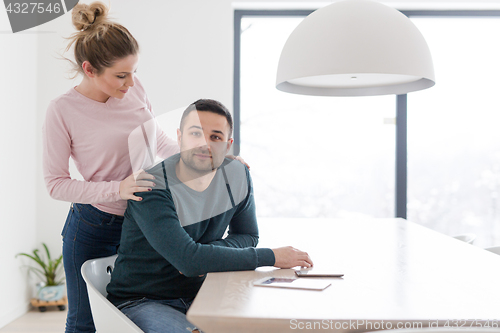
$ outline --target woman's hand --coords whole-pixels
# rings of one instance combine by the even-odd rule
[[[226,155],[226,157],[234,160],[237,160],[243,164],[249,169],[250,169],[250,167],[244,160],[244,159],[239,156],[230,155]]]
[[[148,181],[148,179],[155,179],[154,176],[147,173],[143,170],[139,170],[120,182],[119,192],[120,196],[123,200],[129,200],[140,201],[143,199],[134,195],[135,192],[140,192],[151,191],[151,188],[155,186],[155,183],[151,181]]]
[[[272,249],[275,256],[275,262],[274,267],[285,268],[290,268],[298,266],[305,267],[309,268],[313,266],[313,262],[307,253],[294,248],[290,246],[285,247]]]

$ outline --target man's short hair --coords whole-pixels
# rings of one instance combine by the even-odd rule
[[[233,122],[232,117],[228,109],[221,103],[215,100],[209,99],[200,99],[189,105],[183,113],[180,124],[180,129],[182,133],[185,119],[191,111],[198,110],[196,111],[209,112],[214,113],[225,117],[229,125],[230,129],[228,138],[231,138],[232,134],[233,126]]]

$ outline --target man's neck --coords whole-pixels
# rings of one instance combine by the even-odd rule
[[[179,180],[187,186],[192,189],[196,191],[201,192],[208,188],[214,177],[217,169],[203,173],[201,173],[186,166],[181,158],[176,165],[176,175]]]

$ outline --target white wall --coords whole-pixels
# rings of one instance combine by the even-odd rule
[[[19,268],[20,261],[13,256],[20,251],[30,251],[45,241],[55,256],[61,252],[61,240],[60,233],[66,217],[69,204],[51,199],[48,195],[42,178],[41,163],[41,128],[49,101],[79,83],[65,78],[66,63],[56,58],[66,45],[64,39],[74,31],[68,13],[39,27],[37,33],[0,34],[0,62],[3,68],[0,74],[0,96],[3,119],[0,134],[2,185],[0,205],[0,256],[3,273],[0,278],[0,327],[15,318],[25,310],[28,299],[26,273]],[[233,52],[233,6],[231,0],[189,0],[177,1],[141,0],[109,0],[111,4],[111,15],[130,30],[141,45],[141,58],[138,74],[146,88],[156,113],[160,114],[188,104],[199,98],[215,98],[232,108]],[[472,1],[395,0],[383,2],[404,9],[413,7],[448,8],[500,8],[500,0]],[[315,1],[281,1],[251,0],[238,7],[265,8],[295,6],[315,8],[326,4]],[[5,11],[0,10],[0,31],[10,31]]]
[[[37,68],[36,64],[37,50],[37,35],[33,33],[15,35],[3,32],[11,29],[6,20],[6,13],[0,11],[0,62],[2,69],[0,76],[0,110],[2,118],[0,122],[0,170],[1,180],[0,203],[0,264],[1,268],[0,291],[2,298],[0,302],[0,328],[12,319],[22,314],[27,310],[31,294],[27,277],[27,271],[20,267],[23,260],[14,256],[18,253],[31,250],[35,244],[37,223],[35,214],[36,210],[35,179],[37,165],[36,154],[37,147],[35,138],[36,110]]]

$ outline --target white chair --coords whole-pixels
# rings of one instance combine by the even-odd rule
[[[85,261],[81,268],[81,272],[87,286],[93,319],[97,333],[144,333],[141,329],[111,303],[107,299],[106,285],[110,282],[111,274],[117,255],[113,256]]]
[[[485,250],[492,252],[498,255],[500,255],[500,246],[497,246],[493,247],[485,248]]]
[[[462,234],[453,236],[453,238],[457,239],[464,242],[472,245],[476,237],[476,235],[471,233],[465,233],[467,234]]]

